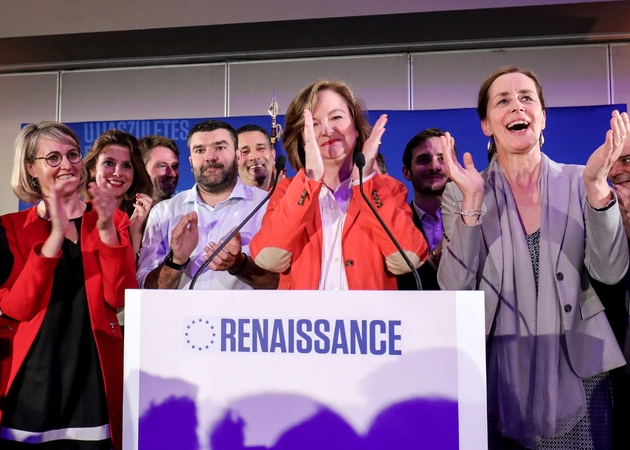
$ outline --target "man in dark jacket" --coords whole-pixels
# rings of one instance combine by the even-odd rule
[[[406,145],[403,155],[403,175],[406,180],[411,181],[413,188],[413,199],[410,205],[413,212],[413,221],[416,226],[423,234],[429,246],[430,252],[426,262],[418,270],[422,284],[423,290],[440,290],[437,280],[437,270],[441,256],[442,240],[441,197],[448,180],[445,169],[440,139],[445,134],[442,130],[435,128],[429,128],[415,135]],[[399,290],[412,290],[416,289],[413,273],[397,276]]]

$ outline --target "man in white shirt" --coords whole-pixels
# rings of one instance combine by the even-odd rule
[[[196,183],[192,189],[182,192],[170,199],[161,202],[153,208],[149,216],[139,257],[137,277],[140,286],[146,288],[188,288],[195,273],[209,255],[217,248],[219,244],[265,197],[266,192],[257,188],[244,185],[238,177],[237,154],[237,139],[233,127],[225,122],[210,120],[195,125],[189,132],[187,141],[191,153],[190,162]],[[266,206],[259,210],[237,235],[214,260],[198,280],[195,289],[228,289],[277,288],[278,275],[264,270],[255,265],[249,256],[249,241],[260,228]]]
[[[410,204],[413,212],[413,221],[417,228],[423,233],[430,250],[427,260],[427,264],[422,265],[418,270],[424,290],[440,290],[437,280],[437,268],[441,257],[442,239],[442,227],[441,208],[442,194],[448,181],[439,138],[445,134],[442,130],[435,128],[429,128],[417,134],[407,143],[403,156],[403,177],[412,183],[414,190],[413,200]],[[410,290],[417,289],[412,274],[406,274],[397,277],[399,290]]]

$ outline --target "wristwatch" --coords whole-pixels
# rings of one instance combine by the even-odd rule
[[[188,259],[184,264],[178,264],[174,263],[173,258],[173,253],[172,248],[164,261],[165,266],[175,270],[180,271],[186,268],[190,261],[190,256]]]

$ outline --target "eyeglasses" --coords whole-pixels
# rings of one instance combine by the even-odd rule
[[[82,160],[82,156],[79,150],[69,150],[65,155],[55,151],[49,153],[47,156],[34,158],[35,160],[44,159],[50,167],[58,167],[61,163],[64,156],[66,157],[71,164],[77,164]]]

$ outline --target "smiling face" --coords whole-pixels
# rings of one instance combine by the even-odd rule
[[[250,131],[238,133],[238,142],[240,153],[238,162],[239,166],[239,174],[243,182],[248,185],[255,186],[263,188],[272,175],[273,171],[275,156],[275,151],[271,150],[269,143],[265,135],[259,131]]]
[[[424,195],[441,195],[445,188],[448,178],[445,171],[445,167],[440,140],[438,137],[431,137],[413,149],[410,168],[403,167],[403,174],[405,179],[412,182],[415,191]]]
[[[180,174],[179,169],[179,161],[177,156],[170,148],[159,146],[151,150],[145,166],[152,182],[153,188],[153,196],[155,200],[160,201],[171,197],[176,190]]]
[[[51,167],[45,159],[37,159],[31,164],[27,162],[27,169],[32,178],[37,178],[40,188],[43,197],[49,197],[52,187],[60,187],[63,196],[76,195],[80,183],[83,164],[81,161],[73,165],[68,158],[68,154],[75,152],[80,155],[80,152],[76,145],[72,145],[59,142],[45,138],[40,138],[38,144],[37,149],[36,158],[44,158],[49,157],[55,152],[62,155],[61,163],[56,167]]]
[[[313,118],[315,134],[320,150],[323,159],[337,162],[341,164],[352,158],[356,144],[358,133],[353,119],[345,99],[335,92],[330,90],[323,90],[318,94],[317,101],[313,113]]]
[[[131,161],[129,149],[116,145],[110,145],[105,147],[98,157],[94,169],[89,170],[91,177],[95,179],[96,185],[101,189],[112,193],[119,202],[123,199],[125,194],[132,185],[134,177],[134,171]]]
[[[488,92],[487,116],[481,123],[483,132],[487,136],[493,136],[499,152],[504,151],[510,153],[525,153],[534,148],[539,148],[539,141],[541,133],[545,126],[546,116],[539,99],[534,81],[526,75],[517,72],[502,75],[495,79]]]
[[[622,185],[630,190],[630,139],[626,139],[621,154],[611,169],[608,176],[610,181],[615,185]]]

